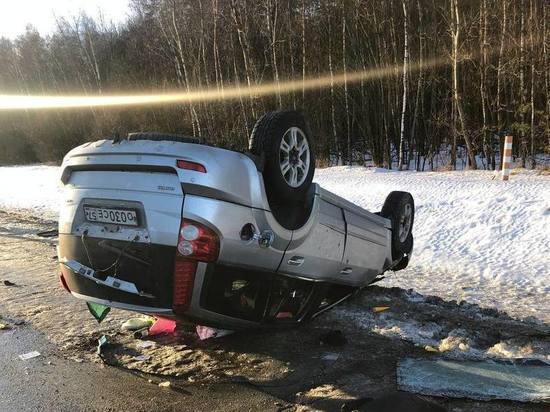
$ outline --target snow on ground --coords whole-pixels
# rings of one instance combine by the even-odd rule
[[[413,234],[415,244],[410,265],[406,270],[389,275],[383,284],[405,288],[413,288],[420,293],[437,295],[448,299],[461,300],[505,310],[511,314],[523,318],[531,316],[550,322],[550,256],[550,177],[540,175],[533,171],[523,171],[513,175],[510,181],[504,183],[493,172],[483,171],[439,172],[394,172],[383,169],[366,169],[359,167],[337,167],[317,170],[315,181],[327,189],[371,211],[380,210],[389,191],[400,190],[411,192],[415,200],[416,212]]]
[[[514,174],[509,182],[502,182],[493,172],[481,171],[439,172],[399,172],[359,167],[335,167],[317,170],[315,180],[327,189],[371,211],[380,210],[386,196],[392,190],[410,191],[415,198],[416,212],[414,229],[415,247],[409,268],[388,276],[382,284],[414,289],[421,294],[437,295],[450,300],[462,300],[504,310],[513,315],[523,318],[532,316],[550,323],[550,256],[550,178],[529,170]],[[57,213],[61,190],[58,184],[59,168],[52,166],[18,166],[14,167],[0,167],[0,208],[29,209],[38,216],[54,220]]]
[[[37,166],[22,166],[0,167],[0,208],[32,210],[36,216],[49,220],[57,220],[58,210],[61,192],[61,188],[59,185],[60,169],[54,166],[35,165]]]

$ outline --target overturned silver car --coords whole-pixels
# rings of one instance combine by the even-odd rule
[[[407,265],[413,246],[414,201],[407,192],[391,192],[380,213],[371,213],[323,189],[312,182],[315,165],[312,137],[302,116],[292,110],[266,113],[257,123],[250,139],[250,152],[240,153],[206,145],[193,138],[156,133],[133,133],[126,139],[101,140],[79,146],[68,153],[63,162],[61,180],[64,186],[64,197],[59,220],[59,255],[62,285],[77,298],[114,307],[228,329],[295,324],[316,316],[372,282],[385,271],[403,269]]]

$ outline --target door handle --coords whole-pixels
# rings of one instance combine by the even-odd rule
[[[294,266],[301,266],[304,262],[304,257],[298,256],[294,256],[288,260],[288,264]]]

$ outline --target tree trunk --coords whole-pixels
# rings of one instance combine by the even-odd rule
[[[423,84],[424,78],[423,55],[424,32],[423,25],[423,12],[421,6],[420,0],[417,0],[417,7],[419,22],[419,69],[414,111],[412,127],[411,128],[411,147],[415,147],[417,156],[415,169],[418,171],[420,166],[419,157],[420,156],[418,140],[416,130],[420,107],[423,100]]]
[[[460,127],[460,133],[464,139],[466,145],[469,162],[469,167],[474,170],[477,169],[475,154],[466,128],[465,115],[463,111],[461,99],[458,87],[458,82],[459,36],[461,28],[460,12],[458,6],[458,0],[451,0],[451,10],[453,14],[452,18],[453,36],[453,94]]]
[[[408,79],[407,75],[409,55],[408,44],[407,12],[406,0],[402,0],[402,4],[404,16],[404,47],[403,70],[403,74],[402,78],[403,84],[402,109],[401,114],[401,126],[400,135],[399,154],[399,158],[398,169],[403,171],[404,163],[404,153],[405,131],[405,119],[407,104],[408,83]],[[408,163],[407,168],[408,170]]]
[[[333,137],[336,156],[337,165],[342,166],[342,156],[340,150],[336,128],[335,109],[334,84],[334,79],[332,59],[332,39],[331,20],[329,15],[328,17],[328,61],[330,76],[330,86],[331,108],[331,115],[332,131]]]
[[[347,35],[346,20],[346,10],[345,6],[346,2],[343,2],[342,13],[342,56],[344,79],[344,94],[345,106],[346,128],[347,145],[348,159],[348,165],[352,166],[352,162],[351,133],[350,127],[349,106],[348,86],[347,79],[346,49],[346,39]]]
[[[547,150],[550,151],[550,70],[547,69],[550,67],[550,50],[548,50],[548,19],[550,18],[548,10],[550,8],[550,4],[546,1],[543,6],[543,60],[544,66],[547,70],[544,70],[545,76],[545,83],[546,105],[546,122],[547,144]]]
[[[487,7],[486,0],[482,0],[480,7],[480,56],[481,60],[480,67],[480,91],[482,115],[482,144],[484,156],[486,163],[486,168],[489,169],[490,163],[490,156],[488,142],[487,106],[486,76],[487,64],[487,50],[489,46],[487,43]]]
[[[533,170],[536,166],[535,157],[535,107],[534,87],[535,73],[535,59],[536,57],[534,37],[535,25],[535,20],[533,0],[530,0],[530,46],[531,74],[531,84],[530,97],[531,115],[530,138],[531,138],[530,145],[530,166]]]
[[[302,44],[302,105],[306,104],[305,103],[305,88],[306,66],[306,33],[305,35],[306,29],[306,7],[305,0],[302,0],[302,14],[301,18]]]
[[[525,88],[525,55],[524,57],[525,49],[525,15],[524,10],[525,4],[524,0],[521,0],[520,9],[520,71],[519,75],[520,79],[520,105],[519,109],[520,115],[520,149],[521,167],[526,168],[527,147],[526,134],[524,129],[525,125],[525,105],[526,101]]]

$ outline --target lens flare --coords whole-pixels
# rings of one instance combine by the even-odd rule
[[[76,108],[137,106],[171,104],[186,104],[198,102],[214,102],[244,98],[256,98],[264,96],[279,94],[287,94],[298,91],[320,89],[345,84],[349,84],[386,78],[399,75],[402,69],[402,65],[392,65],[366,70],[334,74],[308,78],[258,84],[247,86],[232,86],[221,89],[212,89],[194,90],[183,92],[178,91],[148,94],[122,95],[88,95],[84,96],[74,95],[0,95],[0,111],[15,110],[65,109]],[[448,64],[448,58],[435,58],[421,63],[424,70]],[[410,64],[410,71],[418,71],[421,66],[419,62]]]

